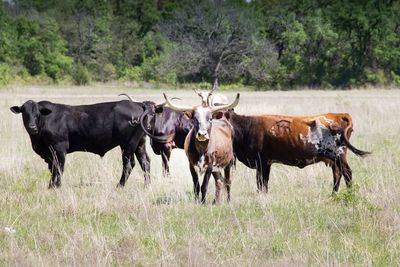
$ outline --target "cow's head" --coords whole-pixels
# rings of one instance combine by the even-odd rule
[[[183,106],[179,106],[171,102],[164,93],[164,97],[168,106],[172,109],[178,111],[186,112],[187,115],[192,118],[194,126],[193,129],[196,139],[200,142],[204,142],[209,140],[212,123],[213,114],[217,113],[223,110],[234,108],[239,102],[240,93],[238,93],[235,100],[230,104],[215,106],[210,106],[203,101],[202,105],[198,106],[188,107]]]
[[[135,100],[127,94],[119,94],[126,96],[131,102],[141,104],[143,108],[143,112],[138,119],[134,118],[130,122],[132,126],[137,126],[135,125],[139,123],[146,135],[147,135],[151,138],[159,142],[164,143],[170,142],[173,138],[173,134],[166,136],[158,137],[160,136],[155,136],[151,133],[153,130],[156,123],[156,119],[158,115],[162,114],[163,110],[166,103],[164,102],[157,104],[152,101],[146,101],[140,102]]]
[[[46,116],[52,112],[51,110],[45,107],[38,103],[31,100],[29,100],[19,107],[18,106],[14,106],[10,108],[11,111],[16,114],[22,113],[22,116],[25,128],[30,135],[35,135],[39,133],[41,129],[41,126],[43,121],[43,117]]]

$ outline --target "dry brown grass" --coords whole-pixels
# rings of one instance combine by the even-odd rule
[[[151,174],[153,182],[150,188],[144,190],[142,174],[136,166],[124,189],[116,189],[121,170],[120,154],[117,148],[111,151],[103,158],[82,152],[68,155],[62,189],[47,190],[49,175],[43,160],[31,150],[29,138],[23,127],[21,118],[8,111],[10,106],[22,103],[28,99],[39,100],[45,99],[70,104],[91,103],[121,99],[116,95],[125,91],[139,100],[162,100],[161,91],[130,90],[116,87],[32,88],[0,90],[0,265],[16,265],[20,266],[45,265],[103,266],[108,265],[168,265],[210,266],[215,265],[249,266],[368,265],[389,266],[400,265],[400,167],[400,121],[398,117],[400,102],[400,90],[310,91],[282,92],[243,92],[236,112],[250,114],[270,113],[294,115],[310,115],[329,112],[347,112],[352,115],[355,126],[351,141],[357,147],[374,152],[364,160],[350,154],[349,162],[353,169],[355,188],[347,191],[343,185],[337,197],[331,197],[332,178],[330,169],[320,164],[301,169],[273,164],[270,182],[270,193],[266,195],[256,193],[255,172],[241,165],[233,172],[232,203],[216,207],[211,204],[215,187],[210,183],[207,206],[194,205],[188,164],[183,151],[174,150],[171,162],[171,178],[162,178],[161,160],[149,150],[152,160]],[[191,91],[168,91],[169,95],[182,97],[185,103],[199,102]],[[5,226],[16,230],[15,234],[6,233]],[[227,94],[232,100],[234,92]]]

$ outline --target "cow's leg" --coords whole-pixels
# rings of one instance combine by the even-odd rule
[[[212,168],[207,168],[206,172],[205,172],[202,184],[201,189],[202,196],[201,201],[202,204],[205,204],[207,191],[208,187],[209,180],[212,172]]]
[[[228,167],[225,167],[224,171],[225,181],[225,185],[227,192],[227,201],[230,202],[231,196],[230,198],[231,184],[231,179],[230,172],[231,166],[226,166]]]
[[[196,204],[198,203],[200,187],[198,177],[198,175],[193,165],[189,163],[190,167],[190,170],[192,177],[194,188],[194,195]]]
[[[262,167],[261,163],[259,165],[258,163],[256,167],[256,171],[257,187],[257,191],[260,192],[262,191]]]
[[[223,184],[224,186],[223,178],[220,172],[218,171],[219,172],[214,172],[212,173],[215,180],[215,198],[214,202],[216,205],[220,205],[221,203],[221,199]]]
[[[123,168],[121,177],[118,187],[123,187],[125,184],[132,170],[135,165],[135,160],[133,154],[130,150],[123,150],[121,147],[122,151],[122,156]]]
[[[164,147],[162,151],[161,152],[162,162],[163,172],[163,176],[166,177],[170,175],[169,164],[169,162],[171,154],[171,149],[167,148]]]
[[[151,181],[150,178],[150,158],[147,153],[145,146],[145,141],[141,141],[136,149],[135,154],[138,161],[144,174],[144,180],[145,186],[149,185]]]
[[[270,172],[271,164],[270,164],[262,162],[257,165],[257,188],[259,192],[263,192],[267,193],[268,191],[268,185]]]
[[[338,192],[340,184],[340,182],[342,174],[342,166],[339,158],[332,163],[333,182],[333,193],[334,193]]]
[[[262,174],[263,178],[263,182],[264,190],[267,194],[268,190],[268,185],[270,172],[271,166],[271,164],[265,164],[265,167],[264,165]]]
[[[352,171],[347,161],[346,154],[342,154],[344,155],[341,155],[341,159],[342,173],[344,177],[346,184],[348,188],[352,186]]]
[[[58,151],[54,151],[53,150],[52,155],[50,160],[47,160],[49,171],[50,169],[51,175],[51,179],[49,183],[49,188],[61,187],[61,177],[63,173],[64,169],[65,159],[65,153],[63,152]]]

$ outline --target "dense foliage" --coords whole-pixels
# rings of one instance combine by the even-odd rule
[[[56,82],[61,80],[72,81],[77,84],[85,84],[94,81],[105,82],[113,80],[150,81],[171,84],[191,82],[203,82],[215,85],[237,83],[265,88],[287,88],[299,86],[318,87],[344,87],[370,84],[377,85],[400,84],[400,2],[392,0],[301,0],[297,1],[285,0],[205,0],[201,1],[155,0],[120,0],[104,1],[82,0],[49,1],[45,0],[3,0],[0,5],[0,86],[17,80],[50,79]]]

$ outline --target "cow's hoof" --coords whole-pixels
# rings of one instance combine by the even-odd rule
[[[268,189],[267,189],[263,187],[260,191],[260,189],[257,189],[257,193],[264,194],[262,193],[267,194],[268,193]]]
[[[119,188],[124,188],[124,184],[118,183],[116,187]]]

